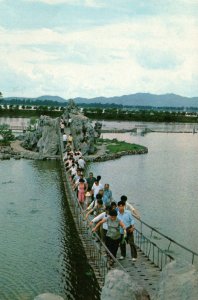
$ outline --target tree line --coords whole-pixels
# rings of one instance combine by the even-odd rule
[[[198,113],[194,112],[189,113],[183,112],[158,111],[152,110],[125,110],[111,109],[107,110],[97,109],[97,110],[88,108],[90,109],[84,109],[84,113],[88,118],[93,119],[104,120],[108,120],[131,121],[135,121],[156,122],[171,122],[192,123],[197,123],[198,121]]]
[[[84,115],[91,119],[106,120],[117,120],[155,122],[173,122],[198,123],[198,108],[190,107],[186,108],[182,107],[162,107],[140,106],[126,106],[115,104],[87,103],[83,103],[79,105],[82,108]],[[57,117],[61,115],[67,105],[67,102],[61,102],[49,100],[43,100],[21,99],[13,98],[9,100],[3,99],[3,95],[0,91],[0,116],[20,116],[24,117],[39,116],[43,114],[46,114],[52,117]]]

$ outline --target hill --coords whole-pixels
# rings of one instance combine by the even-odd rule
[[[62,102],[66,102],[66,99],[65,99],[61,97],[57,96],[43,95],[45,96],[41,96],[34,99],[37,100],[44,100],[42,101],[46,100],[53,101]]]
[[[111,97],[107,97],[85,98],[78,97],[74,99],[77,104],[81,104],[84,103],[88,104],[95,103],[108,104],[112,104],[112,103],[121,105],[126,106],[142,106],[165,107],[198,107],[198,97],[184,97],[179,95],[173,94],[169,94],[159,95],[147,93],[137,93],[135,94],[127,95]],[[4,100],[12,100],[12,99],[24,101],[26,100],[35,101],[52,101],[62,103],[62,104],[67,103],[67,100],[58,96],[45,95],[35,98],[14,97],[4,98]]]
[[[165,107],[198,107],[198,97],[188,98],[189,97],[184,97],[174,94],[170,94],[158,95],[146,93],[138,93],[136,94],[126,95],[114,97],[98,97],[89,99],[85,98],[77,98],[73,99],[79,104],[84,103],[95,103],[108,104],[112,103],[133,106],[144,106]]]
[[[67,100],[61,97],[57,96],[44,95],[39,97],[34,98],[28,97],[5,97],[4,100],[8,100],[9,101],[15,99],[15,100],[24,101],[28,100],[33,101],[53,101],[65,103]]]

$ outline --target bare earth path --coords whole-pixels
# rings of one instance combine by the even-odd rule
[[[19,153],[17,152],[22,153],[20,152],[27,153],[33,153],[33,151],[28,150],[22,147],[21,145],[21,141],[17,140],[12,142],[11,143],[11,149],[12,147],[13,151]]]

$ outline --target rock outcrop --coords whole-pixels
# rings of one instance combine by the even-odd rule
[[[53,119],[48,116],[41,116],[38,121],[35,130],[31,131],[27,131],[23,137],[19,137],[22,139],[21,146],[25,149],[31,151],[27,152],[21,151],[20,157],[22,157],[33,159],[40,159],[49,158],[55,156],[59,154],[59,130],[60,122],[59,118]],[[95,143],[95,139],[100,136],[101,128],[102,124],[96,122],[95,129],[93,127],[90,120],[81,113],[80,114],[80,110],[74,102],[74,101],[70,99],[64,113],[61,118],[62,120],[69,128],[73,137],[73,142],[75,150],[81,149],[83,155],[93,154],[96,150]],[[7,152],[0,155],[0,159],[8,159],[12,156],[16,157],[16,153]]]
[[[198,300],[198,271],[196,267],[184,261],[178,260],[179,261],[174,261],[168,264],[164,269],[161,274],[161,276],[156,297],[155,296],[154,300],[172,300],[170,299],[179,300]]]
[[[35,131],[30,131],[25,134],[24,139],[21,145],[26,149],[37,152],[41,155],[46,156],[50,156],[57,155],[59,151],[59,137],[58,133],[59,127],[59,123],[58,118],[54,119],[53,119],[48,116],[41,116],[39,120],[38,121],[37,127]]]
[[[137,283],[132,281],[131,277],[125,272],[121,270],[115,269],[116,270],[109,271],[105,279],[105,284],[102,290],[101,296],[101,300],[121,300],[119,299],[126,300],[148,300],[151,298],[150,297],[146,290],[138,285]]]
[[[96,133],[96,137],[99,138],[101,134],[102,128],[102,123],[97,121],[94,126],[94,129]]]
[[[62,117],[62,119],[65,124],[69,124],[72,136],[73,136],[74,146],[75,149],[80,149],[83,154],[83,155],[88,154],[93,154],[96,150],[95,144],[95,140],[100,134],[101,127],[100,123],[94,128],[96,129],[94,129],[90,120],[82,114],[78,108],[75,104],[73,100],[70,100],[68,104]]]

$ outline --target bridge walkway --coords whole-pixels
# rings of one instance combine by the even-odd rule
[[[144,253],[138,248],[137,247],[138,256],[136,262],[131,262],[130,257],[129,245],[127,245],[127,255],[125,259],[120,261],[119,261],[123,267],[126,272],[130,275],[133,281],[138,283],[139,286],[141,286],[146,289],[152,299],[156,292],[161,272],[160,268],[154,264],[153,264],[151,260],[146,257]],[[119,249],[118,252],[117,256],[119,259],[120,253]],[[116,263],[115,266],[116,268]]]
[[[136,283],[146,289],[151,299],[153,298],[157,289],[161,271],[166,264],[174,259],[168,252],[170,245],[174,243],[178,246],[182,247],[192,255],[192,264],[195,257],[198,258],[198,254],[186,248],[167,237],[141,220],[136,221],[138,222],[134,235],[135,243],[137,247],[138,255],[136,262],[130,261],[130,246],[127,244],[127,255],[125,259],[121,260],[114,258],[108,250],[97,234],[93,234],[89,225],[90,220],[85,221],[82,209],[78,202],[76,195],[71,186],[69,177],[67,173],[62,159],[63,157],[63,149],[62,136],[60,133],[61,160],[62,162],[62,169],[63,181],[65,186],[65,190],[72,214],[82,243],[87,257],[90,264],[91,265],[101,289],[104,284],[105,277],[109,270],[116,268],[127,272]],[[153,231],[154,232],[167,239],[169,245],[165,248],[161,248],[151,239]],[[109,260],[109,256],[114,262],[113,266],[110,265]],[[118,250],[117,258],[120,256],[120,250]],[[69,134],[69,129],[67,128],[66,133]],[[147,234],[149,229],[151,233]],[[143,230],[145,226],[147,230]]]

